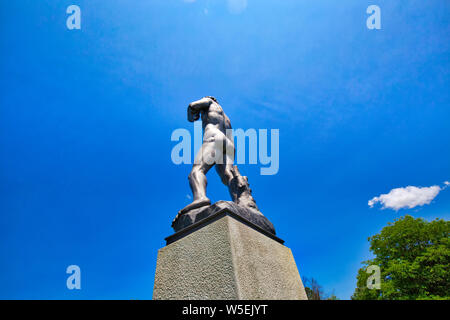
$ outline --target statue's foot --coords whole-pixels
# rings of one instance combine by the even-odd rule
[[[188,205],[178,212],[179,216],[180,215],[184,214],[193,209],[196,209],[205,206],[210,205],[211,203],[209,199],[205,197],[206,198],[201,198],[193,201],[192,203]]]

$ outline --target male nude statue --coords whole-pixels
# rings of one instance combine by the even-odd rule
[[[201,115],[203,131],[203,144],[195,158],[193,167],[188,177],[190,186],[193,194],[193,202],[178,212],[182,214],[189,212],[190,210],[210,205],[210,201],[206,195],[206,187],[207,183],[206,174],[214,165],[223,183],[228,187],[234,202],[253,210],[260,214],[255,202],[251,194],[247,178],[242,176],[235,165],[233,165],[235,151],[230,121],[217,101],[214,97],[208,96],[190,103],[187,110],[187,115],[188,121],[193,122],[198,120]]]

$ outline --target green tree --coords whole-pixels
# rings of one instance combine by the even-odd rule
[[[370,249],[375,255],[374,259],[362,262],[365,266],[358,271],[357,280],[357,287],[351,299],[360,300],[384,299],[390,300],[429,299],[450,299],[450,241],[449,237],[450,231],[450,222],[439,219],[429,222],[420,218],[416,219],[407,215],[398,219],[384,227],[379,234],[369,237]],[[368,289],[367,280],[370,275],[365,271],[369,265],[378,265],[380,269],[381,289]]]

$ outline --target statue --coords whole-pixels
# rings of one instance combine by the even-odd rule
[[[259,210],[251,193],[247,177],[241,175],[234,161],[235,150],[230,121],[215,97],[207,96],[189,104],[187,111],[188,121],[193,122],[201,118],[203,130],[203,144],[197,154],[191,171],[188,178],[193,195],[193,201],[181,210],[171,225],[177,231],[225,207],[259,226],[269,232],[275,234],[273,226]],[[206,174],[214,165],[222,181],[228,187],[233,203],[221,200],[212,206],[210,201],[206,194],[207,183]]]

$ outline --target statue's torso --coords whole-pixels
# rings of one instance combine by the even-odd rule
[[[202,124],[204,132],[203,139],[205,141],[213,141],[227,137],[232,141],[233,140],[231,130],[226,131],[231,128],[231,124],[229,119],[224,112],[220,105],[216,103],[212,103],[209,107],[207,111],[202,112]]]

